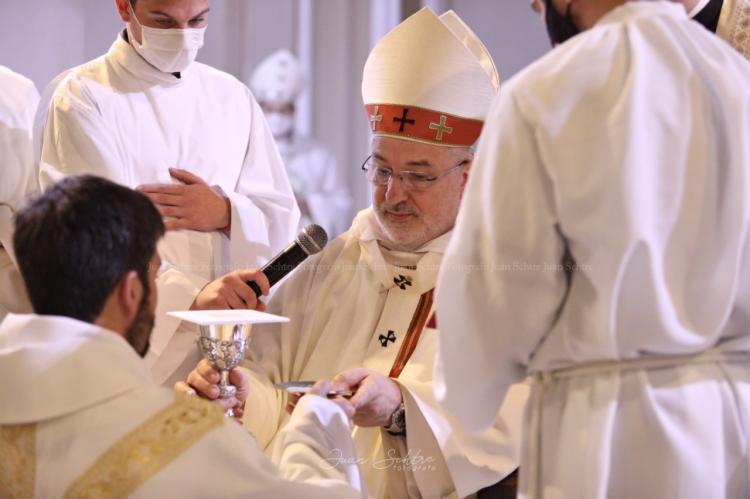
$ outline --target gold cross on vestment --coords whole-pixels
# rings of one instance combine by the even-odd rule
[[[381,122],[383,118],[382,114],[379,114],[379,106],[375,106],[374,111],[374,113],[370,115],[371,128],[373,132],[374,130],[375,132],[376,124],[376,123]]]
[[[442,141],[444,133],[451,134],[453,133],[453,128],[446,125],[447,121],[447,117],[441,114],[439,123],[430,123],[429,128],[437,131],[436,136],[436,141]]]

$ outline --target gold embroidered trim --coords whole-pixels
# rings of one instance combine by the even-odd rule
[[[21,498],[26,499],[34,496],[34,490],[36,474],[36,424],[27,424],[24,425],[0,426],[0,497],[11,499]]]
[[[119,440],[111,447],[80,477],[69,487],[64,497],[65,499],[82,498],[116,498],[128,496],[145,482],[157,473],[210,431],[223,424],[224,416],[219,407],[205,401],[192,397],[177,396],[175,401]]]
[[[734,7],[734,11],[730,13],[731,20],[728,32],[730,43],[741,53],[750,58],[750,2],[746,1],[738,1]]]

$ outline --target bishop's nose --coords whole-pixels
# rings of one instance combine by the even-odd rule
[[[407,190],[404,185],[402,178],[394,174],[389,180],[388,184],[386,186],[385,199],[388,204],[395,205],[407,199]]]

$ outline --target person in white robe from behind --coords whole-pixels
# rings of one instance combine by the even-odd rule
[[[39,99],[39,95],[32,81],[0,65],[0,322],[9,311],[17,313],[31,311],[22,281],[15,264],[15,259],[12,249],[13,215],[22,205],[28,196],[37,191],[32,146],[32,129],[33,119]]]
[[[396,27],[375,45],[364,68],[362,94],[372,131],[372,153],[362,165],[373,189],[373,206],[358,213],[349,230],[296,270],[272,295],[268,310],[291,318],[287,326],[254,328],[250,360],[242,370],[248,378],[245,426],[263,443],[273,449],[273,440],[289,419],[284,407],[296,400],[273,388],[276,382],[333,379],[336,390],[357,392],[350,400],[356,410],[354,436],[369,497],[465,497],[498,482],[516,469],[522,414],[528,389],[522,385],[517,386],[488,430],[474,435],[443,411],[433,396],[433,369],[441,311],[434,313],[433,296],[436,278],[473,159],[472,146],[480,135],[485,113],[499,86],[499,77],[488,51],[476,36],[452,10],[439,17],[426,7]],[[201,393],[215,398],[217,374],[203,361],[187,380]]]
[[[243,308],[256,299],[239,269],[259,267],[290,242],[296,233],[299,212],[284,168],[262,112],[248,88],[231,75],[194,61],[203,41],[208,22],[209,0],[116,0],[117,11],[126,25],[106,54],[64,74],[54,92],[45,124],[39,177],[43,188],[65,176],[84,173],[98,175],[147,193],[165,218],[168,232],[159,249],[166,265],[158,278],[160,293],[154,337],[149,357],[155,379],[164,383],[183,378],[196,362],[191,359],[184,373],[179,369],[188,357],[198,358],[195,343],[196,327],[165,315],[168,310]]]
[[[267,498],[271,497],[360,498],[361,482],[345,406],[316,395],[304,397],[283,433],[272,463],[241,425],[226,416],[218,405],[196,398],[184,397],[154,383],[142,358],[149,345],[157,298],[156,275],[160,260],[155,246],[165,230],[160,215],[146,196],[96,176],[82,176],[65,178],[19,212],[14,240],[20,266],[36,314],[9,315],[0,327],[0,413],[0,497],[11,499],[93,497]],[[326,460],[334,447],[345,456],[338,464]],[[330,388],[321,384],[314,392],[325,395]]]
[[[296,122],[296,101],[305,86],[305,77],[300,63],[288,50],[282,49],[269,56],[260,63],[250,78],[250,86],[264,113],[281,155],[301,212],[300,228],[316,223],[322,226],[331,239],[339,235],[347,229],[351,219],[351,199],[344,175],[331,151],[314,139],[300,134]]]
[[[690,17],[729,43],[749,60],[750,58],[750,0],[680,0],[688,10]]]
[[[534,376],[528,425],[525,429],[519,492],[523,497],[572,499],[691,498],[748,498],[750,453],[750,184],[750,65],[736,50],[689,19],[681,4],[664,1],[549,0],[544,13],[555,50],[508,81],[491,107],[457,223],[439,278],[437,303],[441,316],[437,394],[447,410],[468,427],[478,431],[490,424],[509,386],[530,373]]]

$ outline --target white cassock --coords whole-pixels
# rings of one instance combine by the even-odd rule
[[[268,443],[288,419],[285,410],[286,396],[273,388],[272,382],[329,379],[343,370],[354,367],[366,367],[395,378],[402,390],[406,413],[406,437],[392,436],[380,428],[355,428],[353,433],[369,496],[374,497],[463,497],[500,480],[516,468],[523,406],[527,395],[526,386],[518,385],[512,392],[492,428],[478,434],[471,434],[442,410],[433,395],[433,367],[437,342],[432,294],[443,251],[450,234],[439,237],[412,254],[384,250],[375,238],[371,209],[359,213],[349,231],[330,243],[323,251],[301,267],[283,283],[269,302],[268,311],[291,318],[289,324],[254,327],[251,346],[253,362],[246,363],[252,374],[245,423],[261,444]]]
[[[352,201],[344,181],[344,177],[333,155],[323,145],[312,139],[295,136],[290,140],[278,140],[277,144],[301,210],[300,229],[314,222],[320,225],[326,230],[330,240],[346,230],[351,220]]]
[[[520,490],[526,497],[565,498],[736,498],[748,495],[748,422],[750,403],[750,238],[750,65],[735,51],[691,21],[680,6],[666,2],[629,2],[606,15],[590,30],[565,43],[505,84],[490,111],[454,234],[447,251],[438,286],[441,373],[436,376],[436,390],[445,407],[470,429],[481,429],[491,422],[509,386],[530,372],[536,377],[531,396],[531,423],[525,430]]]
[[[226,417],[217,406],[199,399],[176,396],[172,391],[154,384],[144,362],[121,336],[94,325],[59,316],[9,315],[0,328],[0,376],[9,382],[0,383],[0,498],[108,497],[255,498],[281,497],[350,498],[361,497],[361,479],[355,461],[348,419],[339,407],[320,397],[305,396],[280,439],[285,445],[269,460],[253,438],[235,421]],[[328,459],[331,448],[341,449],[346,458],[335,462]]]
[[[193,63],[179,78],[150,66],[120,35],[107,54],[71,71],[58,86],[53,97],[44,132],[40,170],[41,185],[47,186],[65,176],[86,173],[104,177],[133,188],[146,183],[171,183],[168,167],[184,168],[199,176],[210,185],[220,187],[231,200],[231,237],[218,232],[170,231],[160,244],[159,251],[167,269],[160,273],[157,281],[159,300],[155,330],[148,359],[152,362],[154,378],[161,382],[182,378],[195,364],[184,360],[194,351],[195,328],[165,315],[167,311],[188,309],[203,286],[215,278],[238,268],[261,266],[294,238],[299,212],[281,160],[260,108],[248,89],[233,77],[203,64]]]
[[[12,244],[14,212],[22,206],[28,196],[37,192],[32,147],[32,126],[39,99],[39,95],[33,83],[26,78],[0,65],[0,239],[0,321],[9,312],[31,312],[21,277],[15,264]]]

